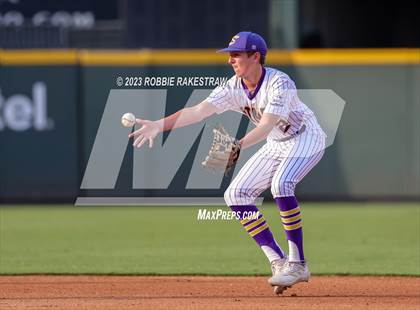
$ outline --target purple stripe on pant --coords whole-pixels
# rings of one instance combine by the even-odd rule
[[[279,247],[275,241],[273,236],[269,228],[267,228],[252,237],[257,243],[260,247],[263,246],[267,246],[271,248],[282,258],[285,256],[283,252]],[[258,208],[254,205],[237,205],[233,206],[230,206],[231,210],[236,212],[240,211],[243,216],[244,211],[251,212],[259,212]],[[242,219],[242,215],[241,218],[239,219]]]
[[[302,227],[299,227],[299,228],[291,230],[285,230],[285,233],[287,237],[287,239],[295,243],[298,249],[299,253],[299,257],[301,261],[305,260],[304,256],[303,245],[303,236]],[[275,200],[281,212],[282,211],[288,211],[293,209],[297,207],[298,206],[298,202],[295,196],[290,196],[286,197],[279,197],[275,198]],[[289,225],[295,223],[295,222],[291,223],[286,225]]]

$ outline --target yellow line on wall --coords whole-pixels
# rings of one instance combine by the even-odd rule
[[[211,49],[167,50],[158,50],[143,49],[139,50],[0,50],[0,65],[73,65],[80,64],[84,66],[113,66],[178,65],[222,65],[227,63],[227,55],[218,53]],[[298,49],[296,50],[270,50],[267,56],[267,65],[389,65],[420,64],[420,49]]]
[[[32,49],[30,50],[0,50],[0,64],[3,65],[73,65],[78,64],[78,54],[76,50],[58,50],[52,49],[50,50]]]
[[[84,65],[97,65],[101,66],[106,65],[189,65],[202,65],[225,64],[227,63],[227,55],[218,53],[213,50],[147,50],[129,51],[80,51],[80,62]]]
[[[420,49],[300,49],[289,53],[275,52],[267,55],[267,62],[275,64],[287,64],[310,65],[377,65],[416,64],[420,64]]]

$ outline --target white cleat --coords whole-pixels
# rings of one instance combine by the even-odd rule
[[[272,286],[277,286],[285,288],[289,287],[297,283],[302,282],[308,282],[310,275],[309,269],[305,263],[297,262],[288,262],[281,270],[279,273],[274,274],[268,281]]]
[[[276,260],[271,263],[271,268],[273,276],[280,274],[282,270],[287,264],[287,257],[284,257],[286,258]],[[283,293],[287,288],[282,286],[274,285],[273,287],[274,293],[279,295]]]
[[[290,288],[290,286],[285,287],[281,286],[273,286],[273,290],[275,294],[280,295],[288,288]]]

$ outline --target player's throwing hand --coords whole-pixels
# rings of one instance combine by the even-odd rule
[[[153,141],[156,136],[160,133],[159,127],[155,122],[148,120],[136,119],[136,123],[141,125],[143,126],[139,129],[130,134],[129,133],[129,138],[134,138],[133,147],[135,147],[139,148],[147,141],[149,141],[149,148],[153,148]]]

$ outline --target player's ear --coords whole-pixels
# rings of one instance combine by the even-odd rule
[[[258,64],[260,61],[261,57],[261,53],[260,52],[256,52],[255,54],[256,56],[254,57],[257,57]]]
[[[261,56],[260,52],[255,52],[253,55],[254,60],[259,63],[260,61]]]

